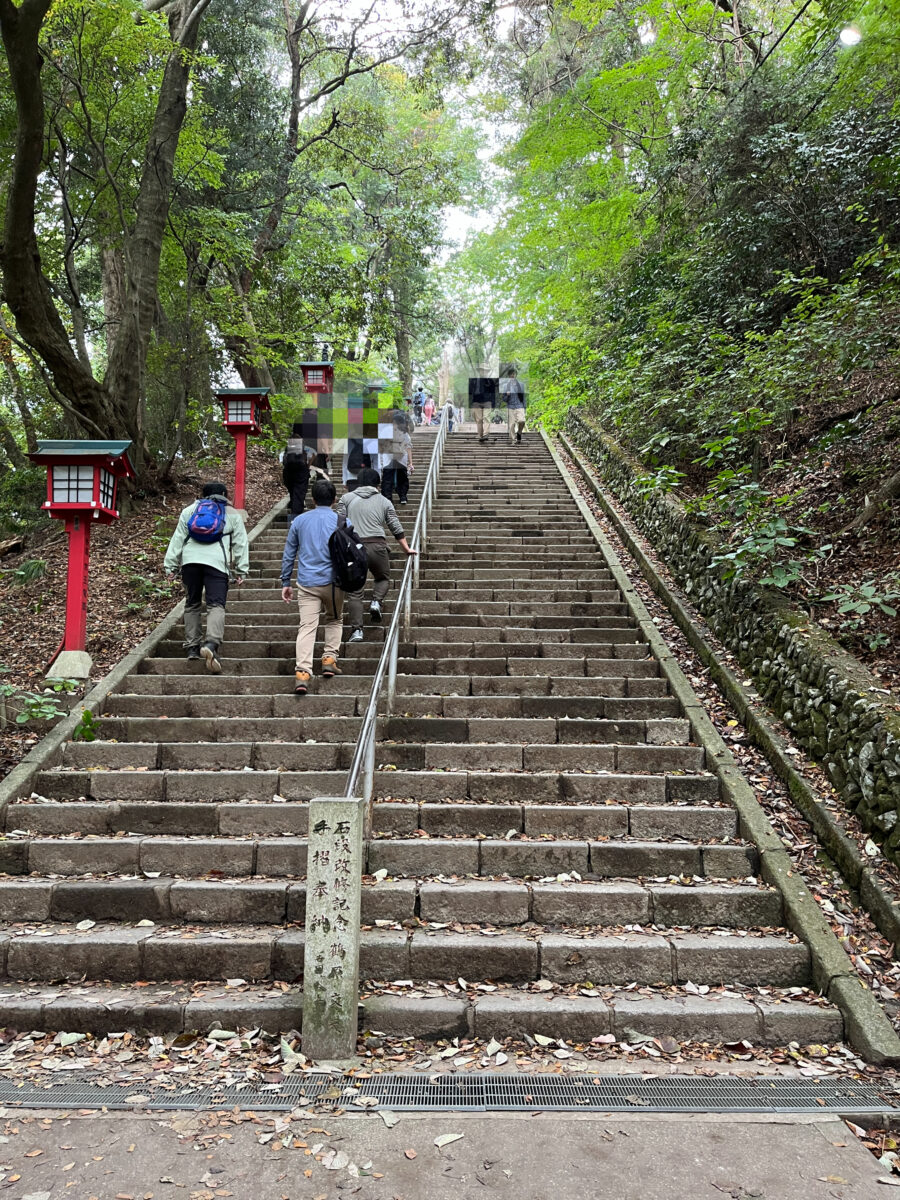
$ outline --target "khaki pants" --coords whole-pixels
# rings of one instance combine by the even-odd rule
[[[341,589],[328,585],[313,587],[297,586],[300,623],[296,643],[296,670],[312,674],[314,645],[320,617],[324,611],[325,620],[323,657],[339,658],[342,630],[342,614],[344,595]]]
[[[525,425],[526,415],[526,411],[524,407],[512,407],[510,406],[507,413],[508,437],[510,444],[515,441],[516,433],[521,431]]]
[[[491,405],[471,405],[471,416],[476,425],[477,435],[479,439],[488,437],[490,422],[490,417],[492,410]]]
[[[374,581],[373,592],[373,599],[381,603],[387,595],[390,584],[390,553],[385,539],[372,540],[365,539],[369,571]],[[363,608],[365,587],[357,591],[348,594],[347,599],[351,628],[361,628],[363,624]]]

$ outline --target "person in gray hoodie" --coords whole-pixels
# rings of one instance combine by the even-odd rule
[[[337,512],[347,518],[364,544],[367,552],[369,570],[374,580],[372,600],[369,607],[370,619],[376,623],[382,620],[381,605],[389,589],[390,581],[390,556],[386,536],[389,530],[409,557],[417,553],[409,547],[402,525],[390,500],[384,497],[380,490],[380,476],[373,468],[364,468],[358,473],[356,490],[344,494],[337,507]],[[349,643],[363,642],[363,616],[364,588],[347,595],[347,600],[352,630]]]

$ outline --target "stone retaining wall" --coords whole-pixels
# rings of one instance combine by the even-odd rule
[[[808,616],[790,605],[782,594],[748,581],[724,580],[710,560],[723,549],[711,534],[694,523],[672,497],[643,491],[634,485],[642,467],[584,414],[574,410],[567,419],[566,432],[596,465],[609,489],[620,501],[718,637],[733,652],[772,709],[780,716],[798,743],[820,762],[847,804],[867,829],[877,834],[890,860],[900,863],[900,705],[861,662],[847,652]]]

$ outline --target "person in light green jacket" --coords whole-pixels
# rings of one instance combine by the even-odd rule
[[[204,484],[201,498],[182,511],[165,555],[164,568],[171,582],[179,571],[187,594],[184,613],[185,639],[188,660],[204,659],[208,670],[217,675],[222,670],[218,652],[225,633],[225,607],[229,585],[232,580],[240,587],[249,570],[249,545],[243,520],[234,510],[228,511],[227,489],[220,481]],[[191,519],[204,502],[215,520],[216,512],[208,505],[209,500],[221,507],[220,521],[221,532],[210,538],[199,529],[192,533]],[[204,593],[207,607],[206,638],[203,637],[202,604]]]

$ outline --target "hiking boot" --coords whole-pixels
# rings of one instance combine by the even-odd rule
[[[323,678],[328,679],[341,674],[341,670],[339,669],[335,658],[329,656],[322,658],[322,672]]]
[[[382,612],[380,603],[376,600],[374,600],[370,603],[369,612],[371,621],[375,623],[380,623],[382,620]]]
[[[200,647],[196,646],[192,646],[187,649],[186,657],[188,661],[199,661],[201,658],[201,654]]]
[[[295,694],[300,695],[306,695],[308,691],[308,687],[311,676],[310,673],[303,671],[295,671]]]
[[[362,628],[354,628],[348,640],[349,643],[360,643],[364,641],[364,636]]]
[[[200,653],[206,664],[206,669],[213,674],[220,674],[222,670],[221,663],[217,655],[217,647],[215,643],[207,642],[202,645],[200,649]]]

